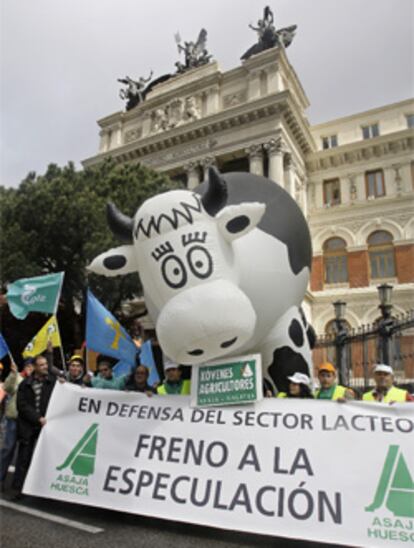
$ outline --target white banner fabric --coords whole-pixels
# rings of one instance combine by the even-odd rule
[[[46,425],[42,430],[24,488],[27,494],[172,520],[254,533],[358,546],[407,546],[414,541],[414,404],[385,405],[365,402],[340,403],[327,401],[284,399],[268,399],[243,407],[196,409],[190,407],[190,398],[182,396],[155,396],[150,398],[142,394],[83,388],[68,384],[57,384],[50,402]]]

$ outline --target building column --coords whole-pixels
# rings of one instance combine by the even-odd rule
[[[206,180],[208,176],[208,168],[211,167],[217,167],[217,163],[215,158],[213,156],[210,156],[203,158],[200,162],[203,168],[204,176],[204,180]]]
[[[100,139],[99,152],[105,152],[109,150],[110,144],[110,132],[107,132],[109,131],[102,129],[99,133]]]
[[[219,108],[219,87],[220,86],[216,85],[208,89],[207,93],[206,112],[207,115],[213,114],[218,112]]]
[[[245,150],[245,151],[248,156],[249,160],[249,172],[256,175],[263,176],[264,171],[263,168],[263,149],[261,145],[252,145]]]
[[[282,77],[280,71],[280,64],[276,63],[269,66],[265,69],[268,75],[268,93],[277,93],[283,91],[284,87]]]
[[[341,199],[342,203],[348,203],[348,202],[352,204],[357,200],[357,188],[355,180],[356,178],[354,174],[350,174],[347,176],[348,182],[348,191],[346,196],[342,197],[342,195],[341,194]]]
[[[285,184],[284,189],[289,193],[291,197],[295,198],[295,175],[292,154],[290,153],[285,155]]]
[[[308,180],[306,176],[304,176],[302,183],[302,211],[305,217],[308,218]]]
[[[114,133],[114,142],[116,147],[122,146],[123,143],[122,140],[123,135],[122,134],[123,125],[122,122],[118,122],[115,126],[113,131]]]
[[[260,98],[260,74],[258,70],[254,71],[249,72],[248,77],[248,100],[251,100]]]
[[[283,166],[284,158],[284,144],[282,139],[280,137],[276,139],[272,139],[264,145],[268,153],[269,159],[269,178],[280,185],[280,186],[284,187],[284,164]]]
[[[184,168],[187,173],[187,187],[190,191],[200,184],[199,176],[198,165],[196,162],[190,162],[184,166]]]
[[[148,111],[143,114],[142,133],[142,137],[144,137],[148,136],[151,132],[151,128],[152,122],[151,117],[151,113],[152,112]]]

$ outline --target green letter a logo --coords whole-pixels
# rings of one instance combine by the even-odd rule
[[[387,508],[397,517],[403,517],[414,518],[414,483],[408,468],[404,457],[397,444],[389,447],[373,503],[364,509],[370,513],[383,505],[384,501]]]
[[[94,470],[96,451],[98,424],[94,422],[88,429],[69,454],[63,463],[63,464],[57,467],[58,471],[70,466],[74,475],[88,476],[93,474]]]

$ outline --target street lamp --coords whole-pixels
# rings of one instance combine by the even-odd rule
[[[347,332],[345,318],[346,302],[338,300],[333,303],[335,314],[336,334],[335,338],[336,358],[336,363],[339,376],[339,380],[340,384],[347,384],[347,358],[345,350],[347,339]]]
[[[346,303],[346,302],[337,300],[333,304],[335,312],[335,318],[337,322],[343,321],[345,319]]]
[[[380,361],[388,365],[392,365],[390,362],[390,344],[393,332],[394,321],[391,315],[392,307],[392,294],[393,286],[385,283],[377,287],[380,303],[379,307],[381,311],[382,316],[379,322],[378,329],[380,337]]]

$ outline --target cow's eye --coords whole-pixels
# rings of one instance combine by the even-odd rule
[[[211,274],[213,270],[213,262],[210,254],[204,247],[196,245],[194,246],[188,251],[187,256],[188,263],[192,273],[196,276],[203,279],[208,278]]]
[[[183,263],[179,258],[174,255],[169,255],[163,262],[161,266],[161,272],[163,277],[165,281],[171,288],[176,289],[183,287],[187,281],[187,273],[185,267]]]

